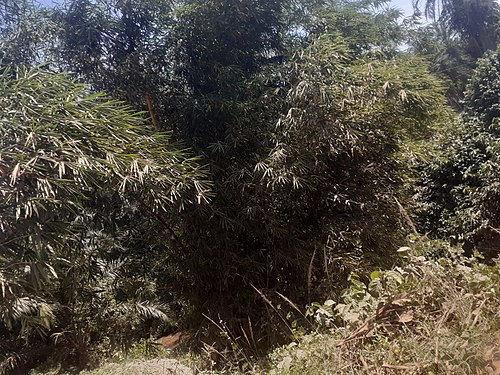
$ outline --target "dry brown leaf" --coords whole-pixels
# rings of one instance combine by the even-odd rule
[[[405,306],[411,303],[411,299],[405,298],[401,298],[392,301],[391,304],[398,306]]]
[[[407,323],[413,321],[413,313],[411,312],[406,312],[402,314],[399,317],[398,321],[401,323]]]

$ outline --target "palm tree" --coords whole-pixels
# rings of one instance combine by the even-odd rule
[[[435,20],[457,36],[465,39],[468,45],[468,53],[474,58],[479,58],[488,50],[496,49],[498,38],[498,27],[500,19],[500,5],[495,0],[414,0],[414,6],[416,10],[424,2],[424,13],[426,17]]]

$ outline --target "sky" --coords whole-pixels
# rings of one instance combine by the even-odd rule
[[[392,0],[392,2],[391,2],[393,7],[400,9],[404,11],[406,16],[408,16],[412,14],[413,13],[412,0]]]

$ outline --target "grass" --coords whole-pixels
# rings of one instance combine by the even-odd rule
[[[227,331],[226,335],[235,353],[240,353],[233,362],[228,362],[223,369],[215,371],[211,359],[207,357],[190,355],[179,359],[197,374],[269,374],[302,375],[306,374],[367,375],[383,374],[414,375],[475,375],[479,374],[500,375],[500,262],[487,265],[478,258],[464,258],[458,250],[439,242],[424,240],[415,241],[411,247],[401,249],[406,266],[384,271],[375,271],[366,280],[355,275],[351,275],[351,286],[344,291],[340,301],[327,300],[324,304],[314,304],[303,313],[317,329],[313,333],[297,335],[294,341],[273,351],[264,359],[244,355],[243,346],[237,348],[241,339]],[[132,374],[130,364],[157,358],[172,357],[168,352],[150,352],[144,342],[118,364],[109,364],[85,375]],[[139,373],[150,374],[143,367]]]
[[[430,255],[437,245],[430,242],[416,245],[412,255],[407,255],[407,267],[372,274],[372,280],[366,285],[356,280],[352,287],[344,293],[342,303],[325,306],[316,310],[316,318],[323,319],[327,314],[326,325],[331,327],[321,333],[307,335],[296,341],[271,353],[269,366],[259,373],[280,374],[427,374],[500,374],[500,264],[486,265],[475,259],[467,259],[450,249],[445,257],[434,259],[422,255]]]

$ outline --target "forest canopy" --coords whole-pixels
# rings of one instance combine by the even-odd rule
[[[231,330],[245,334],[244,321],[263,350],[288,340],[281,325],[289,324],[268,308],[282,297],[292,301],[289,311],[327,299],[337,299],[354,275],[364,278],[377,268],[389,268],[404,262],[397,250],[417,234],[462,245],[467,252],[481,251],[489,262],[500,253],[500,182],[498,173],[500,53],[497,49],[500,9],[496,1],[416,1],[415,16],[406,18],[382,0],[185,0],[173,2],[158,0],[73,0],[48,8],[27,0],[0,0],[0,371],[33,368],[56,347],[59,353],[49,360],[83,369],[95,360],[96,347],[110,351],[126,348],[139,340],[184,330],[217,342],[218,330],[209,320],[224,321]],[[430,18],[420,23],[419,8]]]

